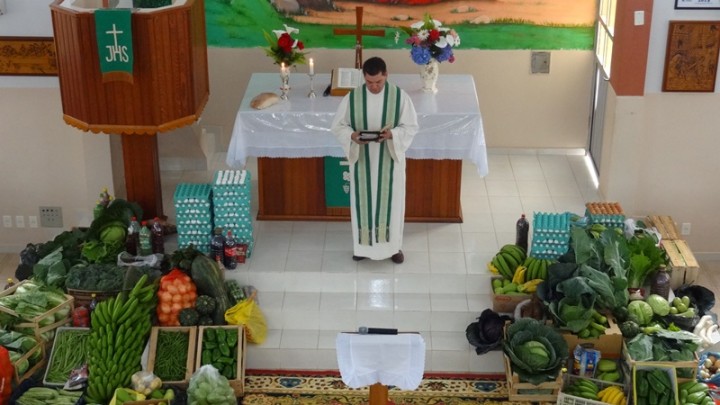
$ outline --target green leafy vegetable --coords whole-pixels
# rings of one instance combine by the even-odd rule
[[[668,264],[666,255],[662,249],[656,245],[655,239],[647,236],[642,237],[634,237],[628,242],[628,246],[630,253],[630,257],[628,275],[628,286],[631,288],[639,288],[643,286],[647,277],[651,275],[662,265]]]
[[[513,372],[517,373],[521,380],[535,385],[555,379],[567,360],[568,354],[568,347],[566,342],[563,338],[555,329],[532,318],[521,318],[507,328],[507,338],[503,344],[504,351],[510,359]]]
[[[647,303],[643,301],[637,300],[633,300],[628,306],[629,315],[629,319],[641,326],[644,326],[649,324],[653,316],[653,310],[651,306]]]

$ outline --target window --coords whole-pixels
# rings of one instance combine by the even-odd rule
[[[599,63],[602,67],[606,77],[610,77],[613,44],[616,7],[617,0],[599,0],[597,34],[595,48],[596,56]]]

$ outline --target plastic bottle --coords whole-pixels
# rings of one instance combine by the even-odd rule
[[[96,294],[92,292],[91,297],[91,301],[89,305],[89,314],[93,314],[92,313],[95,309],[98,303],[97,300]]]
[[[127,234],[125,250],[130,254],[134,256],[138,255],[139,236],[140,228],[141,230],[140,224],[137,220],[137,218],[133,216],[129,225]]]
[[[214,231],[210,246],[210,258],[223,264],[224,259],[225,239],[223,236],[221,227],[215,227]]]
[[[139,235],[139,242],[138,255],[142,256],[146,256],[152,254],[151,239],[151,232],[147,225],[147,221],[142,221],[140,230]]]
[[[155,217],[151,229],[151,239],[152,253],[164,254],[164,234],[162,226],[158,217]]]
[[[528,250],[528,241],[529,227],[529,223],[526,218],[524,212],[519,219],[516,224],[516,245],[524,249],[527,254]]]
[[[13,278],[8,278],[6,283],[3,289],[5,290],[15,285]]]
[[[656,272],[653,278],[650,288],[650,293],[659,295],[667,300],[669,296],[670,286],[670,277],[665,266],[661,265]]]
[[[237,266],[237,261],[236,257],[237,253],[237,243],[231,231],[228,231],[225,239],[224,252],[224,258],[223,260],[225,268],[229,270],[234,270]]]

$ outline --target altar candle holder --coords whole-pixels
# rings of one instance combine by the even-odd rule
[[[308,94],[308,98],[316,98],[316,94],[314,91],[314,86],[313,81],[315,74],[313,73],[309,73],[308,75],[310,79],[310,91]]]

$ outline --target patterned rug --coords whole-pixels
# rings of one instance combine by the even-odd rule
[[[368,405],[369,388],[355,389],[347,387],[343,382],[337,371],[310,371],[306,372],[254,370],[246,370],[245,393],[242,401],[242,405]],[[508,388],[505,375],[471,374],[427,374],[416,391],[403,391],[394,387],[389,387],[389,398],[396,405],[459,405],[480,404],[489,405],[530,404],[507,401]]]

